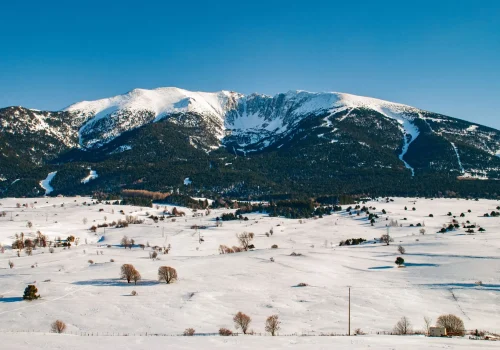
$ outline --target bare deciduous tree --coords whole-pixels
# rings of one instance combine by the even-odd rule
[[[429,335],[430,331],[430,329],[432,322],[432,318],[431,318],[427,316],[425,316],[424,319],[424,323],[425,327],[426,335]]]
[[[265,328],[266,332],[272,333],[270,334],[273,336],[277,335],[276,334],[280,329],[281,320],[280,322],[279,319],[278,315],[271,315],[273,316],[269,316],[266,321]]]
[[[140,274],[137,270],[134,269],[132,276],[132,280],[133,280],[135,285],[137,285],[137,282],[142,278]]]
[[[121,241],[121,245],[125,248],[129,247],[130,243],[131,243],[130,239],[126,236],[123,236],[122,240]]]
[[[406,250],[405,249],[402,245],[399,245],[397,250],[399,250],[397,251],[401,254],[405,254]]]
[[[66,328],[66,324],[63,321],[59,320],[55,320],[51,325],[51,332],[55,333],[59,333],[59,334],[64,332]]]
[[[239,312],[234,316],[233,320],[235,324],[235,328],[237,329],[241,328],[242,331],[245,335],[247,331],[250,323],[251,323],[251,318],[247,315],[241,312]]]
[[[173,282],[177,279],[177,273],[175,269],[171,267],[167,266],[160,266],[158,270],[158,275],[159,281],[164,281],[168,284],[172,283]]]
[[[449,315],[443,315],[439,316],[437,320],[436,325],[439,326],[446,328],[447,333],[452,333],[458,335],[464,335],[465,333],[465,329],[464,325],[463,320],[456,316],[451,314],[447,314]]]
[[[236,236],[241,246],[244,250],[248,250],[250,243],[253,239],[254,238],[254,234],[252,233],[242,232],[244,233],[238,234]]]
[[[396,323],[394,327],[393,332],[398,335],[403,335],[410,334],[412,331],[412,327],[410,322],[409,319],[404,316]]]
[[[121,277],[122,279],[126,279],[128,283],[130,283],[132,279],[133,281],[135,275],[140,273],[138,273],[138,272],[133,265],[129,264],[123,264],[121,268]]]

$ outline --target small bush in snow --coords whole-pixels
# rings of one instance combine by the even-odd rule
[[[195,329],[191,328],[187,328],[184,332],[183,335],[186,336],[193,336],[195,333]]]
[[[222,336],[230,336],[234,333],[230,330],[225,328],[220,328],[219,331],[219,335]]]
[[[51,324],[51,332],[54,333],[59,333],[59,334],[64,332],[66,328],[66,324],[62,321],[61,320],[57,320]]]

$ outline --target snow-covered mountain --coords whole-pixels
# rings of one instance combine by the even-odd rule
[[[291,91],[273,96],[258,94],[244,95],[233,91],[208,92],[194,92],[172,87],[152,89],[135,89],[125,94],[99,100],[78,102],[58,112],[45,112],[16,107],[0,109],[0,178],[18,177],[18,167],[43,166],[49,163],[67,164],[75,161],[110,162],[117,157],[126,156],[137,161],[159,162],[208,157],[208,162],[213,165],[221,150],[232,156],[242,157],[265,157],[271,165],[278,157],[288,162],[303,157],[309,161],[299,163],[310,171],[318,164],[325,163],[334,169],[379,169],[386,172],[396,170],[410,177],[428,174],[447,174],[464,179],[500,179],[500,132],[494,129],[401,104],[377,99],[336,92],[323,92]],[[308,179],[305,174],[299,174],[296,183],[302,183]],[[61,181],[64,172],[59,171],[53,182]],[[97,182],[107,180],[104,174]],[[85,168],[95,165],[84,163]]]
[[[175,114],[199,114],[210,120],[217,126],[216,135],[221,140],[229,132],[242,138],[249,138],[239,144],[243,146],[254,144],[271,135],[279,135],[287,132],[302,119],[308,116],[326,113],[333,115],[339,112],[361,108],[372,109],[387,117],[397,120],[401,125],[401,131],[414,139],[418,134],[418,130],[411,123],[420,110],[409,106],[371,98],[335,92],[314,93],[303,91],[292,91],[274,96],[254,94],[247,96],[235,92],[223,91],[213,93],[193,92],[177,88],[169,87],[151,90],[135,89],[125,94],[99,100],[78,102],[63,110],[74,114],[76,119],[82,124],[79,131],[81,146],[85,148],[99,147],[115,138],[124,132],[152,122],[156,122]]]

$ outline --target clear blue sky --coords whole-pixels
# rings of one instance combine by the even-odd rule
[[[414,106],[500,128],[500,1],[313,1],[147,1],[122,1],[113,3],[104,1],[28,1],[4,1],[0,7],[0,106],[21,105],[31,108],[55,110],[77,101],[102,98],[126,92],[136,87],[147,88],[170,86],[202,91],[233,90],[244,93],[257,92],[271,94],[297,89],[313,91],[337,91],[381,98]]]

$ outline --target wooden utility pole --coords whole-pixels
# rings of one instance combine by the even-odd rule
[[[351,320],[350,312],[351,310],[350,301],[351,297],[350,299],[351,294],[350,291],[351,293],[351,289],[349,286],[349,297],[348,301],[349,299],[348,314],[348,334],[350,337]]]

